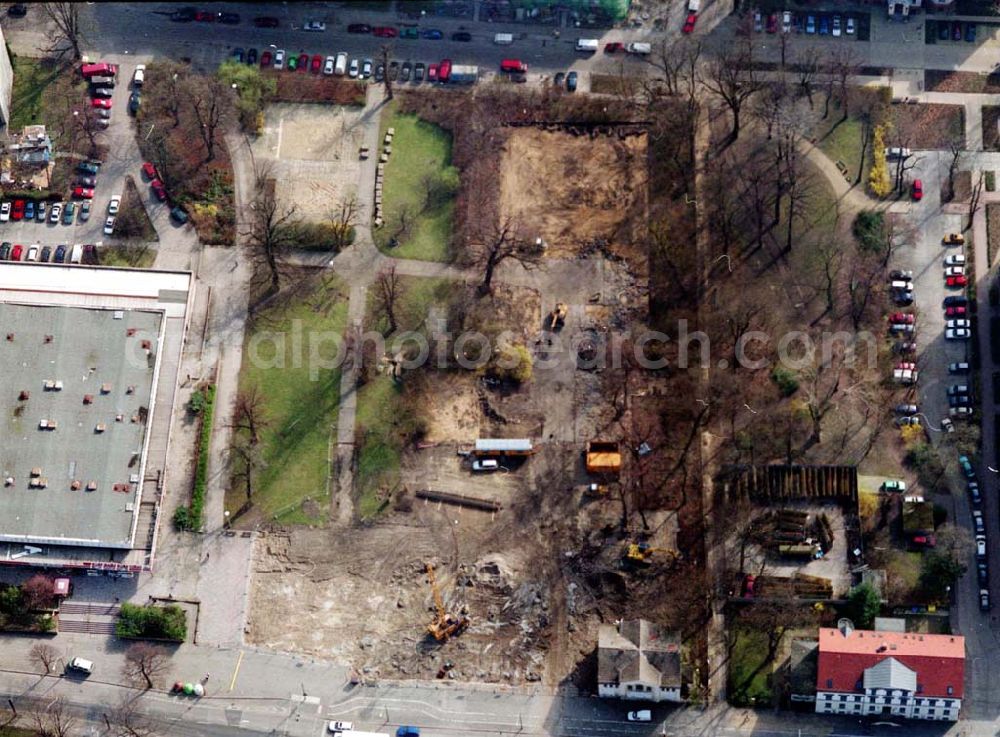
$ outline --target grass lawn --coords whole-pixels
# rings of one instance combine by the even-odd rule
[[[435,307],[446,308],[452,297],[461,286],[449,279],[439,278],[399,277],[399,286],[401,291],[396,311],[399,330],[417,330],[423,327],[431,309]],[[368,328],[384,332],[388,327],[388,320],[382,312],[376,315],[376,287],[368,289],[365,324]]]
[[[861,124],[858,119],[851,117],[832,128],[826,136],[821,138],[819,142],[820,149],[834,162],[842,162],[846,167],[846,172],[850,182],[855,182],[860,161]],[[862,182],[867,181],[867,177],[871,164],[871,146],[869,145],[865,163]]]
[[[137,268],[144,269],[152,268],[157,254],[156,250],[142,244],[130,245],[124,244],[104,247],[100,251],[100,263],[105,266]]]
[[[13,132],[20,132],[25,125],[46,123],[43,113],[44,93],[60,74],[60,67],[39,59],[17,56],[12,59],[14,78],[11,105],[11,119],[8,129]]]
[[[384,489],[393,489],[399,481],[402,445],[393,429],[396,422],[396,411],[402,387],[390,377],[380,376],[366,384],[359,390],[357,409],[357,434],[359,445],[355,483],[359,493],[357,508],[358,515],[361,519],[370,518],[384,509],[386,502],[380,492]]]
[[[772,669],[771,664],[766,662],[768,653],[768,641],[765,633],[743,629],[737,633],[737,640],[729,665],[729,685],[728,690],[730,701],[736,705],[768,705],[773,697],[769,685],[769,676]]]
[[[255,385],[263,396],[267,426],[261,434],[261,455],[266,466],[257,477],[252,510],[237,524],[245,524],[274,519],[285,524],[321,524],[326,520],[329,503],[328,481],[331,434],[335,432],[339,404],[340,368],[310,367],[312,350],[330,364],[337,351],[332,339],[320,339],[320,334],[341,336],[346,325],[347,305],[347,288],[336,276],[324,273],[321,277],[307,276],[311,281],[295,293],[273,303],[254,318],[246,337],[240,380],[241,391]],[[241,484],[234,481],[226,502],[229,510],[239,509],[245,502]],[[295,350],[296,334],[301,335],[301,351]]]
[[[385,131],[391,126],[395,131],[392,143],[392,153],[385,168],[383,196],[383,209],[385,224],[374,232],[376,244],[385,252],[398,257],[432,261],[450,261],[450,242],[454,203],[454,187],[449,188],[428,207],[424,206],[425,179],[429,177],[457,182],[457,172],[451,165],[451,137],[446,131],[413,115],[397,113],[395,104],[390,104],[383,115],[379,140],[383,142]],[[399,237],[399,246],[389,249],[388,242],[397,231],[400,211],[405,208],[411,215],[413,222],[410,232]]]

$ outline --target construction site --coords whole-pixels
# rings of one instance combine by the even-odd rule
[[[581,133],[548,126],[497,127],[498,146],[475,165],[491,173],[497,218],[516,218],[527,237],[545,241],[544,260],[524,281],[500,271],[489,298],[463,289],[446,311],[449,333],[482,329],[483,323],[508,331],[529,351],[534,365],[530,381],[517,385],[482,372],[435,370],[402,379],[408,390],[418,386],[427,434],[402,454],[399,486],[385,491],[385,512],[360,526],[267,531],[256,546],[247,639],[250,643],[348,661],[361,681],[398,678],[447,678],[505,683],[573,681],[593,689],[598,626],[622,618],[645,617],[682,633],[697,653],[705,611],[700,494],[690,492],[697,478],[696,410],[670,397],[691,396],[688,374],[637,370],[634,357],[607,362],[616,335],[643,329],[648,321],[650,268],[644,230],[650,207],[646,133],[632,124]],[[465,185],[472,173],[458,161]],[[464,150],[458,131],[454,151]]]

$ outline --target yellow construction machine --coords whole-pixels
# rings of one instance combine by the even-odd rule
[[[665,554],[667,560],[672,560],[677,557],[676,551],[668,549],[653,547],[645,542],[635,542],[627,544],[623,556],[623,563],[628,566],[637,567],[647,567],[651,565],[653,556],[659,553]]]
[[[551,314],[549,330],[554,332],[560,329],[564,325],[568,310],[566,304],[561,302],[557,302]]]
[[[437,642],[445,642],[451,637],[460,634],[469,624],[468,617],[461,615],[457,617],[453,616],[446,611],[436,580],[433,566],[427,562],[426,569],[428,578],[433,594],[436,611],[435,619],[428,625],[427,630]]]

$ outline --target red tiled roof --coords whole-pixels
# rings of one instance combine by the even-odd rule
[[[960,636],[854,630],[847,637],[837,629],[821,628],[819,632],[819,650],[817,676],[817,689],[821,691],[859,692],[858,682],[863,680],[864,670],[890,657],[916,671],[921,696],[962,698],[964,689],[964,667],[965,657],[964,638]],[[949,685],[953,692],[947,693]]]

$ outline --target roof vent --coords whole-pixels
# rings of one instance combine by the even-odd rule
[[[854,631],[854,626],[852,621],[847,618],[838,619],[837,628],[844,637],[849,637]]]

